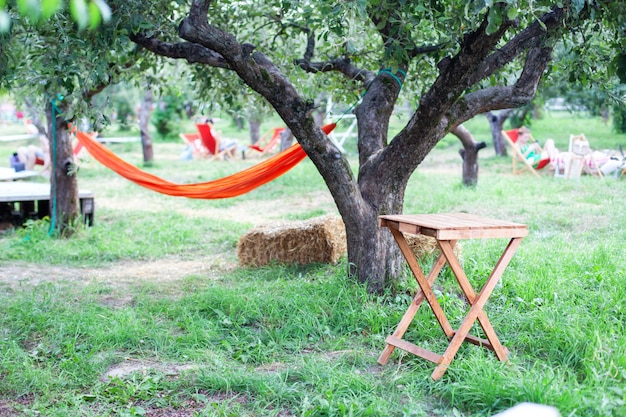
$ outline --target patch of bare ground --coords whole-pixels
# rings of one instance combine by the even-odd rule
[[[233,269],[236,265],[227,263],[222,258],[208,256],[202,260],[187,260],[171,257],[148,261],[125,261],[102,267],[88,268],[61,266],[47,266],[43,268],[39,265],[17,262],[7,265],[0,266],[0,285],[14,287],[35,286],[46,282],[68,283],[74,286],[98,283],[111,286],[121,293],[126,288],[144,283],[150,283],[160,285],[170,285],[174,286],[189,276],[199,276],[211,279],[215,278],[225,271]]]
[[[9,404],[6,400],[0,400],[0,417],[10,417],[14,416],[18,413],[17,412],[13,406]]]
[[[158,362],[150,361],[143,359],[131,360],[133,359],[128,359],[120,363],[110,366],[104,374],[100,377],[100,381],[105,383],[116,378],[122,379],[136,373],[146,374],[151,371],[159,371],[169,377],[177,377],[180,373],[197,369],[196,365],[184,364],[169,364]]]
[[[186,400],[178,407],[169,407],[159,408],[147,406],[141,407],[145,409],[145,417],[192,417],[199,414],[203,410],[211,403],[234,402],[244,405],[248,403],[248,399],[244,396],[233,393],[218,393],[212,394],[204,391],[200,391],[195,398],[202,398],[200,399],[191,398]]]
[[[175,199],[159,200],[159,204],[147,204],[139,198],[131,196],[122,200],[114,196],[99,196],[97,201],[99,209],[107,208],[107,209],[128,211],[137,210],[147,213],[155,212],[163,210],[163,205],[166,204],[170,212],[174,212],[190,218],[208,218],[223,221],[241,222],[242,219],[253,224],[254,226],[282,220],[296,213],[301,213],[309,211],[321,210],[331,213],[337,213],[336,207],[329,192],[325,191],[317,191],[295,199],[286,198],[279,202],[275,200],[248,200],[242,201],[227,208],[206,206],[190,208],[187,204]]]
[[[0,417],[15,417],[20,415],[18,409],[24,407],[28,407],[33,401],[33,396],[29,395],[24,396],[13,399],[0,398]]]

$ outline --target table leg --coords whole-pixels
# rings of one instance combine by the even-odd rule
[[[508,358],[508,351],[499,341],[494,330],[489,321],[485,311],[481,310],[478,315],[478,320],[488,340],[478,338],[470,335],[466,335],[466,340],[471,343],[482,346],[494,351],[499,360],[503,361]],[[464,271],[454,253],[452,247],[448,241],[438,241],[438,244],[452,270],[455,277],[471,306],[475,303],[476,295]]]
[[[385,348],[379,357],[378,362],[382,365],[386,364],[389,358],[395,349],[396,345],[389,343],[391,341],[399,345],[403,336],[423,301],[427,299],[440,325],[448,337],[453,337],[454,331],[446,318],[432,291],[432,286],[446,262],[445,256],[441,253],[435,262],[427,278],[424,276],[423,272],[402,233],[390,226],[390,230],[419,285],[420,289],[402,318],[393,334],[389,337]],[[438,363],[440,357],[413,345],[413,354],[417,348],[420,351],[419,356],[423,357],[436,363]],[[453,247],[456,242],[452,242],[450,246]]]
[[[481,313],[488,299],[515,252],[521,242],[522,238],[512,238],[503,253],[479,294],[475,299],[466,317],[461,324],[452,339],[448,347],[442,356],[440,362],[431,375],[432,379],[436,380],[441,378],[447,369],[459,348],[461,344],[466,338],[472,325]],[[497,341],[495,331],[491,336]],[[486,323],[489,323],[485,314],[484,318]],[[490,323],[487,327],[491,328]]]

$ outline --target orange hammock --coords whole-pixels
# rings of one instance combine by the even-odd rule
[[[232,175],[212,181],[192,184],[175,184],[146,172],[123,160],[86,133],[77,131],[76,135],[78,140],[96,160],[121,176],[144,187],[166,195],[202,199],[215,199],[235,197],[246,193],[284,174],[304,159],[306,154],[299,144],[295,144],[286,150],[260,163]],[[321,128],[328,135],[337,125],[332,123]]]

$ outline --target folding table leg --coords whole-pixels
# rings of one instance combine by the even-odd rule
[[[508,358],[508,351],[499,341],[493,328],[490,323],[484,310],[481,310],[478,315],[478,320],[487,338],[487,340],[468,335],[466,337],[466,341],[477,345],[482,346],[494,351],[499,360],[503,361]],[[451,246],[448,241],[438,241],[439,247],[446,258],[455,277],[471,306],[475,303],[476,295],[467,277],[458,260],[454,254]]]
[[[401,340],[409,326],[425,298],[423,291],[419,290],[408,309],[403,316],[396,329],[390,338]],[[427,280],[430,287],[434,284],[439,272],[445,263],[445,258],[440,254],[428,276]],[[378,363],[385,365],[388,361],[396,346],[392,344],[388,343],[378,359]]]
[[[452,339],[448,347],[442,356],[440,362],[431,375],[432,379],[436,380],[441,378],[447,369],[453,359],[461,344],[466,338],[473,324],[482,312],[484,314],[483,308],[505,269],[512,258],[516,250],[521,242],[522,238],[512,238],[503,253],[479,294],[475,299],[467,315],[459,327]],[[490,329],[491,327],[485,314],[484,319]],[[492,335],[495,341],[498,341],[494,331]],[[466,281],[468,279],[463,275]]]
[[[416,295],[397,327],[393,334],[387,338],[387,345],[379,357],[378,362],[382,365],[386,364],[396,346],[402,344],[404,349],[408,348],[414,353],[428,360],[438,363],[440,356],[403,341],[401,340],[403,336],[423,301],[427,299],[440,325],[448,337],[452,337],[454,332],[441,308],[432,292],[432,287],[439,273],[445,264],[446,260],[442,252],[435,262],[427,278],[426,278],[413,253],[401,232],[391,227],[389,229],[392,233],[401,251],[418,283],[420,290]]]

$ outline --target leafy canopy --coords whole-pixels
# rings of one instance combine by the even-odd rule
[[[47,20],[67,6],[63,0],[18,0],[12,1],[4,0],[0,0],[0,33],[7,33],[10,29],[12,19],[11,14],[16,13],[27,18],[33,24]],[[98,27],[102,21],[107,22],[111,17],[111,10],[105,0],[69,0],[69,9],[72,17],[80,29],[84,29],[88,27],[94,29]]]

